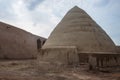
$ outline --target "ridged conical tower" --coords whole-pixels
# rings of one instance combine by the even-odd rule
[[[80,53],[101,53],[106,54],[106,53],[110,54],[111,53],[113,54],[115,51],[115,45],[113,41],[111,39],[101,27],[88,15],[85,11],[81,9],[76,6],[74,7],[69,11],[68,12],[61,21],[56,27],[49,37],[45,44],[44,44],[43,48],[44,50],[48,48],[56,47],[61,46],[75,46],[77,48],[77,52]]]

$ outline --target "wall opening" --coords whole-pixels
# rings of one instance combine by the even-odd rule
[[[44,45],[45,44],[45,40],[44,40],[42,45]]]
[[[88,54],[84,53],[78,53],[79,62],[80,64],[83,63],[88,63]]]
[[[39,50],[41,47],[41,40],[39,39],[37,39],[37,49]]]

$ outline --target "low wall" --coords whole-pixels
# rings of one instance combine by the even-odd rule
[[[93,69],[100,69],[111,68],[112,69],[113,68],[120,67],[120,54],[91,54],[93,55],[89,55],[89,60],[90,68]]]
[[[74,65],[79,64],[79,61],[77,51],[75,48],[51,48],[47,49],[43,49],[42,51],[42,55],[41,55],[43,60],[47,61],[52,62],[63,64]]]

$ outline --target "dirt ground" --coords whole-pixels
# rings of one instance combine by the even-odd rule
[[[120,80],[120,72],[104,72],[94,71],[90,71],[87,69],[87,65],[85,64],[80,65],[75,67],[71,66],[64,67],[60,65],[58,67],[56,64],[42,61],[34,60],[0,60],[0,80]]]

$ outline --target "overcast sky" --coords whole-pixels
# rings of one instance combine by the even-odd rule
[[[116,45],[120,45],[120,0],[0,0],[0,21],[16,26],[34,34],[47,38],[66,13],[67,11],[76,5],[81,8],[85,10],[99,25],[103,28],[116,44]]]

